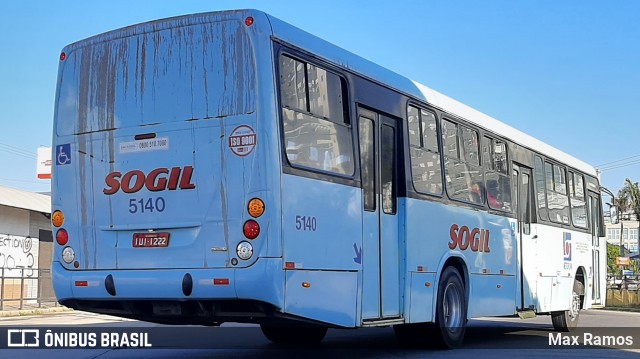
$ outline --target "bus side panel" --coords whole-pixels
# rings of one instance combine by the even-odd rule
[[[516,305],[516,272],[517,264],[515,235],[508,217],[431,201],[415,199],[407,199],[406,240],[406,269],[409,273],[419,271],[430,273],[438,273],[448,258],[455,256],[463,259],[468,272],[470,284],[469,314],[482,311],[476,303],[491,303],[491,307],[497,307],[492,303],[494,299],[501,303],[496,310],[503,314],[514,314]],[[420,302],[415,302],[415,298],[420,298],[420,291],[416,292],[418,286],[407,284],[405,298],[410,298],[406,306],[410,310],[411,322],[416,322],[415,318],[432,318],[433,305],[425,305]],[[484,290],[483,285],[492,285],[492,290]],[[433,280],[434,291],[437,291],[437,280]],[[425,313],[417,314],[423,309]],[[459,273],[464,277],[466,273]]]
[[[358,272],[332,271],[288,270],[286,276],[285,313],[297,315],[345,327],[356,327],[356,307],[358,287]]]
[[[495,316],[512,315],[516,313],[516,307],[514,301],[516,294],[516,276],[490,275],[470,274],[470,291],[468,307],[468,317]]]
[[[261,258],[252,266],[245,268],[236,269],[235,274],[235,288],[238,298],[243,299],[250,299],[257,300],[272,304],[278,308],[284,308],[284,297],[285,271],[281,269],[283,266],[281,258]]]
[[[410,290],[408,298],[409,300],[408,315],[406,319],[408,323],[429,322],[434,320],[433,306],[435,291],[434,293],[435,284],[435,273],[417,273],[413,272],[411,276]]]
[[[361,190],[357,188],[318,180],[283,174],[282,197],[283,215],[282,219],[283,237],[284,261],[295,263],[295,269],[350,270],[361,270],[362,226],[362,207]]]
[[[423,267],[426,272],[436,271],[443,257],[448,257],[450,253],[456,252],[462,255],[471,273],[490,274],[496,274],[502,271],[503,275],[516,275],[516,250],[515,235],[508,217],[492,214],[477,210],[465,209],[460,207],[423,200],[409,199],[407,203],[407,270],[414,270],[419,266]]]
[[[591,248],[591,234],[544,225],[534,225],[533,229],[538,236],[535,251],[523,253],[523,270],[525,274],[525,284],[533,295],[537,312],[561,311],[568,310],[571,304],[571,295],[577,270],[581,267],[585,268],[585,295],[590,299],[591,293],[588,286],[591,282],[593,270]]]

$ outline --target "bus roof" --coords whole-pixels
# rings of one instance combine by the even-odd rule
[[[71,51],[77,48],[90,44],[163,29],[209,22],[214,19],[227,18],[237,18],[252,16],[256,19],[254,26],[262,26],[261,20],[266,19],[270,25],[273,37],[324,58],[371,80],[377,82],[457,116],[488,130],[504,136],[522,146],[543,154],[592,176],[597,177],[594,167],[574,157],[504,123],[445,95],[352,53],[270,15],[258,10],[230,10],[220,12],[195,14],[156,20],[111,31],[88,38],[66,46],[63,51]]]
[[[545,155],[592,176],[597,177],[596,171],[593,166],[504,123],[426,86],[414,81],[319,38],[274,17],[267,15],[271,23],[274,36],[283,41],[322,57],[372,80],[423,101],[446,112],[460,117],[480,127],[504,136],[517,144]]]

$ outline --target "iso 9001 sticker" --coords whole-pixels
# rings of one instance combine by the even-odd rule
[[[241,125],[236,127],[229,136],[229,141],[228,143],[229,147],[234,154],[238,156],[245,156],[251,153],[254,149],[256,145],[257,141],[257,136],[253,128],[247,125]]]

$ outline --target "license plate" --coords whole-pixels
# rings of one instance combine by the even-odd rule
[[[160,232],[156,233],[133,233],[133,240],[132,244],[134,248],[147,248],[164,247],[168,247],[169,243],[169,232]]]

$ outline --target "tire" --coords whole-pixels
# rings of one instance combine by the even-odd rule
[[[553,326],[556,331],[567,332],[573,331],[577,327],[582,301],[580,293],[580,288],[584,288],[581,282],[575,281],[573,285],[571,306],[569,310],[553,312],[551,313]]]
[[[319,326],[292,326],[270,325],[261,324],[260,326],[263,333],[267,339],[274,343],[287,344],[300,344],[305,345],[316,344],[323,340],[326,334],[328,328]]]
[[[447,267],[443,272],[439,281],[437,294],[436,315],[435,327],[440,334],[435,337],[439,339],[436,345],[441,348],[448,349],[458,348],[462,345],[466,328],[467,316],[467,310],[466,291],[460,273],[453,267]]]

